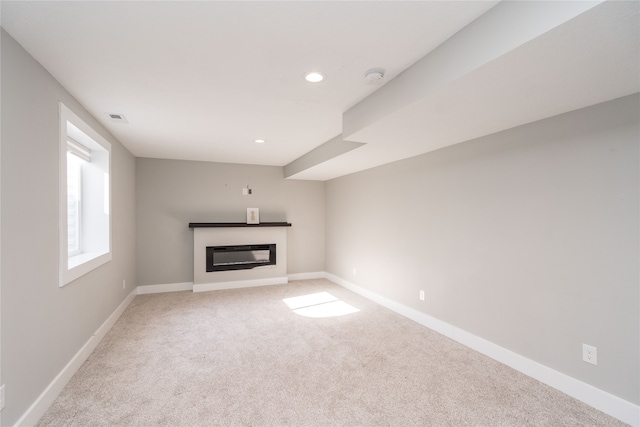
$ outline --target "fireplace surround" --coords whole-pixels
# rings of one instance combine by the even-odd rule
[[[274,223],[248,224],[244,223],[190,223],[189,227],[193,229],[193,257],[194,273],[193,288],[194,292],[288,283],[287,272],[287,229],[292,224],[284,222]],[[214,262],[211,248],[229,247],[233,249]],[[233,252],[244,252],[240,258],[230,261],[224,257],[239,255]],[[273,251],[269,249],[269,262],[267,266],[266,258],[265,245],[270,248],[273,244]],[[252,246],[257,246],[256,252],[252,252],[245,249]],[[233,263],[234,267],[230,268],[225,267],[224,263]],[[248,265],[253,264],[253,268],[243,265],[246,261]],[[213,264],[220,264],[212,269]],[[251,257],[258,258],[251,261]]]

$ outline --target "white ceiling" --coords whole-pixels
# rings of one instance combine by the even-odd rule
[[[292,178],[324,180],[418,154],[536,120],[640,91],[639,1],[548,2],[436,1],[129,1],[40,2],[1,1],[2,26],[136,156],[283,166]],[[365,71],[376,66],[386,70],[385,85],[378,87],[365,85]],[[313,70],[323,71],[327,79],[318,85],[304,82],[303,73]],[[106,113],[123,113],[129,124],[112,123]],[[340,147],[342,138],[363,144],[350,143]],[[266,144],[254,144],[256,137],[268,140]]]

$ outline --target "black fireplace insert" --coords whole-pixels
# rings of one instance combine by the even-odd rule
[[[206,247],[206,272],[251,269],[276,264],[276,244],[252,244],[250,245],[216,246]]]

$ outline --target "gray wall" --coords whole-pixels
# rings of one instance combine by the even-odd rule
[[[1,315],[1,383],[6,385],[6,406],[1,413],[0,425],[13,425],[131,291],[135,285],[135,158],[93,118],[82,107],[64,88],[6,33],[2,30],[1,39],[2,144],[1,167],[1,284],[2,288]],[[112,144],[112,261],[62,288],[58,286],[58,99],[63,102]],[[127,280],[127,290],[122,289],[123,279]]]
[[[138,158],[136,164],[138,285],[145,285],[193,282],[193,230],[187,227],[190,222],[246,222],[246,207],[256,207],[260,209],[261,222],[284,221],[292,222],[292,227],[287,229],[287,274],[324,271],[324,186],[323,182],[284,180],[281,167]],[[248,184],[253,191],[252,195],[242,196],[242,188]]]
[[[361,287],[428,314],[636,404],[640,403],[639,299],[639,97],[635,95],[524,126],[413,158],[326,182],[326,270]],[[582,342],[598,347],[598,367],[581,362]],[[426,302],[418,301],[419,289],[426,290]]]

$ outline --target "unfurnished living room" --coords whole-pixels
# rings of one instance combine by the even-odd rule
[[[640,1],[11,1],[1,0],[0,281],[0,426],[459,426],[640,426]]]

